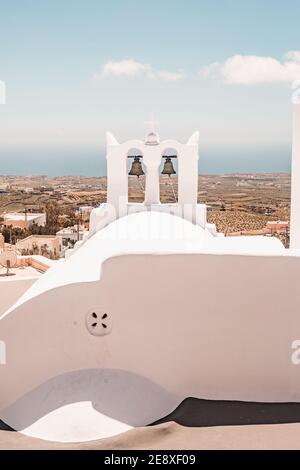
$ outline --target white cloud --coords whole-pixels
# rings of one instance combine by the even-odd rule
[[[173,82],[181,80],[186,77],[182,71],[173,72],[167,71],[157,71],[150,66],[150,65],[139,62],[132,59],[127,59],[118,62],[110,61],[103,65],[102,70],[94,75],[94,80],[99,80],[110,77],[125,77],[130,78],[145,77],[149,79],[158,79],[166,81],[173,81]]]
[[[182,72],[172,72],[164,71],[160,71],[156,73],[156,77],[166,81],[179,81],[185,78],[185,74]],[[155,79],[155,74],[154,77]]]
[[[289,60],[297,62],[300,62],[300,51],[290,51],[286,53],[285,56],[286,59]]]
[[[199,73],[199,75],[203,76],[204,78],[215,77],[218,75],[220,66],[220,64],[219,62],[215,62],[203,68]]]
[[[248,85],[261,83],[280,82],[289,82],[300,79],[300,51],[290,51],[285,56],[285,60],[281,62],[276,59],[271,57],[257,56],[235,55],[229,58],[223,63],[214,63],[203,69],[200,74],[205,77],[220,77],[228,84],[239,84]]]
[[[136,77],[141,75],[146,74],[151,71],[151,67],[149,65],[138,62],[132,59],[124,60],[117,62],[110,61],[106,63],[103,67],[101,72],[96,74],[94,78],[97,79],[101,79],[106,77],[113,76],[119,77],[121,76],[132,77]]]

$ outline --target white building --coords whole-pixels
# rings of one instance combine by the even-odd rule
[[[4,221],[3,225],[6,227],[12,226],[13,227],[18,227],[23,229],[28,228],[33,224],[41,226],[45,226],[46,222],[46,213],[28,213],[12,212],[10,213],[4,213],[3,215]]]
[[[292,230],[293,247],[287,250],[278,239],[263,236],[223,237],[206,219],[206,205],[197,204],[198,160],[198,133],[194,134],[185,145],[172,139],[161,142],[157,134],[151,132],[144,141],[134,139],[120,145],[111,134],[107,134],[108,202],[91,212],[90,231],[67,254],[66,259],[58,262],[0,317],[0,332],[9,361],[5,367],[0,366],[0,419],[25,434],[57,441],[74,441],[91,440],[118,434],[135,426],[144,426],[170,413],[187,397],[211,399],[270,402],[300,402],[300,373],[295,365],[300,346],[299,286],[300,264],[300,195],[298,191],[300,176],[300,104],[296,109],[295,119]],[[167,163],[166,153],[171,148],[178,161],[178,203],[161,205],[159,194],[159,177],[162,162]],[[136,175],[142,167],[145,176],[145,202],[140,204],[128,204],[128,156],[134,156]]]
[[[17,241],[16,246],[17,250],[21,252],[33,252],[37,251],[37,254],[43,254],[44,251],[47,251],[55,256],[59,256],[62,252],[62,243],[61,238],[51,235],[33,235]]]
[[[73,247],[76,242],[82,240],[84,236],[87,232],[83,226],[79,225],[79,226],[75,225],[71,227],[67,227],[60,230],[56,233],[56,236],[60,241],[62,249],[67,247]]]

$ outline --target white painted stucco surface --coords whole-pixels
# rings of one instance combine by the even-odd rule
[[[8,309],[17,302],[22,295],[36,282],[39,276],[35,275],[35,277],[31,272],[28,276],[17,279],[13,277],[4,278],[0,279],[0,317]],[[0,334],[1,336],[1,329]]]
[[[291,362],[292,343],[300,335],[299,292],[300,259],[298,252],[285,250],[277,239],[258,237],[245,238],[214,237],[206,230],[171,215],[153,212],[136,214],[117,220],[90,238],[66,261],[60,261],[45,273],[0,320],[0,335],[7,345],[7,365],[0,368],[0,417],[12,426],[28,434],[55,440],[72,441],[103,437],[121,432],[129,427],[147,424],[170,412],[186,397],[259,401],[300,401],[300,372]],[[112,332],[106,337],[91,336],[86,327],[86,313],[92,309],[105,312],[112,318]],[[157,238],[157,232],[162,226],[164,235]]]
[[[48,290],[65,285],[82,282],[90,282],[98,280],[101,275],[101,266],[104,261],[112,257],[130,254],[160,254],[209,253],[222,254],[227,253],[244,255],[248,254],[257,255],[287,254],[282,244],[277,238],[259,237],[215,237],[208,231],[181,218],[160,212],[140,212],[118,219],[99,231],[68,259],[60,262],[46,272],[40,280],[29,290],[23,296],[13,308],[25,301]]]

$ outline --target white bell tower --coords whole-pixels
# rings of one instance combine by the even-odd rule
[[[106,154],[107,164],[107,203],[103,203],[100,207],[93,210],[90,217],[90,236],[115,219],[137,212],[145,211],[166,212],[181,217],[210,231],[216,236],[216,225],[207,223],[207,209],[206,204],[197,204],[198,186],[199,133],[195,131],[186,144],[173,140],[160,141],[158,134],[153,129],[144,140],[130,140],[120,144],[110,132],[106,133],[107,143],[107,150]],[[160,203],[160,169],[163,157],[170,148],[176,151],[178,174],[178,202],[172,203]],[[145,199],[143,203],[128,203],[128,154],[132,149],[137,150],[142,158],[143,167],[145,174]]]
[[[120,199],[128,201],[128,184],[127,157],[129,150],[133,148],[139,150],[143,157],[142,161],[145,169],[145,200],[143,204],[127,204],[127,209],[133,212],[136,205],[136,210],[142,210],[142,205],[147,210],[166,210],[166,206],[171,206],[174,211],[177,209],[181,211],[183,217],[195,223],[205,226],[206,220],[206,206],[202,204],[197,204],[198,186],[199,133],[195,132],[185,145],[175,140],[167,140],[160,142],[158,134],[153,131],[146,135],[145,141],[137,140],[130,140],[124,143],[120,144],[111,133],[107,132],[107,203],[112,205],[117,209],[120,205]],[[178,202],[175,204],[161,204],[159,191],[160,167],[162,160],[165,151],[170,148],[175,149],[177,153],[178,169]],[[118,217],[126,215],[126,209],[124,213],[118,212]]]

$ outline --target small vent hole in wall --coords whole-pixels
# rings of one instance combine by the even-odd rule
[[[88,332],[94,336],[102,336],[106,335],[110,333],[112,328],[112,322],[111,315],[105,312],[103,312],[99,309],[94,308],[87,313],[86,318],[86,325]]]

